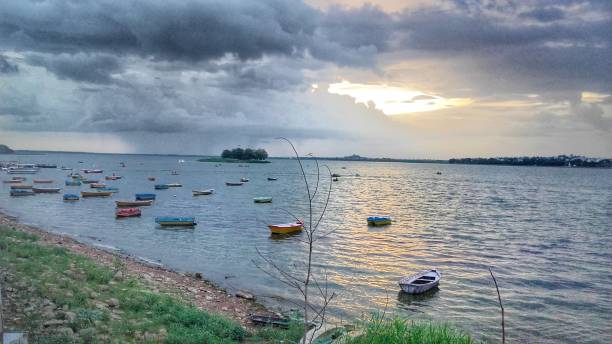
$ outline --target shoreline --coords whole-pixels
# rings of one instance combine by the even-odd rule
[[[246,328],[252,329],[256,326],[250,321],[249,314],[279,315],[255,300],[250,293],[238,291],[233,295],[222,288],[209,281],[199,273],[183,273],[166,267],[162,265],[157,266],[153,263],[148,263],[140,258],[120,252],[111,252],[99,247],[79,241],[69,236],[49,232],[41,228],[23,224],[15,217],[0,211],[0,225],[22,232],[38,236],[40,242],[50,246],[61,247],[75,254],[92,259],[96,264],[112,268],[118,258],[124,264],[126,275],[143,281],[157,291],[168,294],[178,293],[180,297],[186,300],[199,309],[224,316],[239,323]],[[240,293],[243,297],[235,296]]]

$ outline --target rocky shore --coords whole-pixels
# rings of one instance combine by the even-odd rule
[[[79,256],[87,257],[98,265],[111,269],[113,273],[111,284],[129,279],[136,279],[150,292],[166,294],[171,296],[212,314],[217,314],[237,322],[246,330],[253,329],[249,319],[249,314],[271,314],[272,312],[256,302],[252,296],[245,292],[238,292],[233,295],[207,281],[200,273],[181,273],[158,266],[148,265],[129,256],[105,251],[77,241],[69,237],[52,233],[19,223],[16,218],[0,213],[0,228],[6,228],[37,236],[36,243],[55,248],[62,248]],[[5,329],[22,327],[27,313],[35,310],[43,316],[42,323],[43,328],[54,328],[72,335],[72,330],[64,325],[74,319],[75,315],[66,305],[60,305],[48,299],[36,299],[34,288],[21,281],[19,274],[0,266],[0,284],[4,297],[2,307]],[[121,311],[117,299],[96,300],[98,293],[104,293],[104,287],[100,290],[84,290],[85,296],[92,299],[90,303],[110,314],[110,316],[119,319]],[[86,273],[71,265],[67,273],[76,275]],[[146,335],[153,336],[166,336],[165,332],[162,328],[159,333]]]

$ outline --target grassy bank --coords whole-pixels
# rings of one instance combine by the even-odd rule
[[[4,303],[8,311],[5,315],[5,327],[29,332],[31,343],[218,343],[259,342],[275,342],[285,337],[294,341],[296,335],[291,332],[265,329],[257,333],[251,333],[237,323],[220,316],[200,310],[177,298],[150,288],[139,280],[125,276],[120,260],[113,268],[104,267],[85,257],[74,254],[61,247],[52,246],[39,242],[37,236],[0,226],[0,271],[4,277]]]
[[[475,342],[466,334],[449,326],[429,323],[420,323],[410,322],[397,318],[390,321],[375,319],[369,321],[362,325],[362,335],[342,340],[340,344],[385,344],[389,343],[400,344],[474,344]]]
[[[202,162],[225,163],[270,163],[270,161],[268,160],[244,160],[227,158],[215,157],[211,157],[207,158],[202,158],[197,160],[197,161]]]

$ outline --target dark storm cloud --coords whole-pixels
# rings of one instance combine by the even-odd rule
[[[1,54],[0,55],[0,74],[8,74],[17,73],[19,70],[18,66],[9,62],[7,58]]]
[[[333,32],[314,33],[319,22],[330,23],[324,19],[324,14],[297,0],[279,0],[249,1],[229,0],[172,2],[164,1],[101,1],[85,0],[81,1],[57,0],[53,1],[19,1],[0,6],[0,42],[4,47],[25,51],[74,54],[80,52],[124,55],[130,54],[155,60],[193,62],[220,58],[228,54],[234,55],[243,60],[260,58],[265,55],[300,56],[312,49],[316,51],[322,50],[321,45],[335,45],[346,50],[364,51],[367,46],[381,44],[366,40],[361,41],[350,40],[345,36],[338,42],[333,41]],[[346,60],[340,49],[333,52],[327,48],[327,54],[318,54],[322,59],[343,64],[366,64],[357,57]],[[358,15],[372,16],[376,14],[374,9],[368,9]],[[345,16],[341,19],[355,26],[356,21]],[[366,62],[371,62],[370,56],[365,56]],[[342,16],[339,11],[336,16]]]
[[[54,55],[46,54],[39,54],[29,55],[25,60],[31,65],[44,67],[55,75],[60,79],[71,79],[78,82],[103,83],[108,83],[111,81],[110,74],[120,72],[122,68],[119,59],[111,55],[77,53],[73,55],[65,54]]]
[[[549,22],[559,20],[565,18],[565,12],[558,8],[552,7],[547,8],[538,8],[528,11],[520,13],[520,17],[533,19],[542,22]]]

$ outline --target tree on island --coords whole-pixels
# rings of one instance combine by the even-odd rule
[[[2,144],[0,144],[0,154],[12,154],[15,152],[7,146]]]
[[[266,160],[268,157],[268,153],[263,149],[254,149],[248,148],[244,149],[240,148],[235,148],[231,150],[227,149],[222,151],[221,157],[225,159],[250,160]]]

